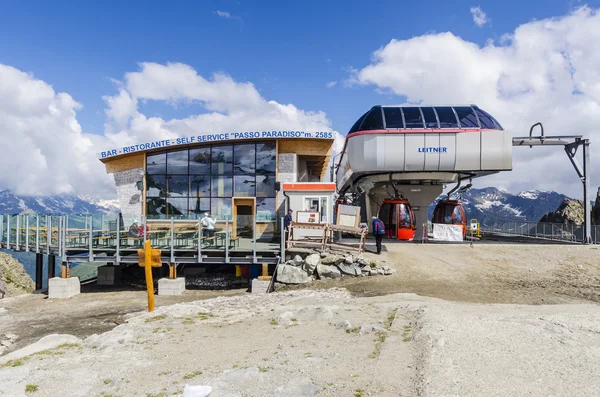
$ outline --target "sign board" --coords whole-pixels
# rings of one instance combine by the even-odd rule
[[[470,224],[470,227],[471,231],[477,231],[479,227],[478,226],[478,222],[474,220],[472,220]]]
[[[320,212],[302,211],[297,211],[296,214],[296,223],[320,224]]]
[[[336,225],[352,227],[353,228],[358,228],[360,224],[360,207],[356,206],[352,206],[340,204],[338,207],[336,221]]]
[[[107,149],[98,153],[98,158],[103,159],[121,155],[144,151],[151,149],[173,147],[189,144],[228,141],[238,141],[262,139],[290,138],[301,139],[335,139],[334,132],[326,131],[317,131],[313,132],[305,131],[255,131],[253,132],[241,132],[219,133],[209,134],[211,133],[190,136],[173,139],[167,139],[120,147]]]
[[[458,225],[453,225],[433,223],[433,239],[440,241],[463,241],[463,237],[462,226]]]

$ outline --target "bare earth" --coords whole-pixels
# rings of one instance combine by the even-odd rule
[[[389,244],[382,258],[398,270],[395,275],[319,282],[308,288],[265,295],[250,295],[242,291],[186,291],[185,296],[173,298],[157,297],[158,309],[152,313],[145,313],[146,297],[143,291],[85,293],[66,301],[50,301],[40,294],[0,300],[0,342],[10,333],[19,336],[0,359],[0,396],[180,396],[185,383],[213,386],[211,397],[229,396],[597,396],[600,389],[600,253],[596,247],[524,245],[443,245]],[[50,334],[70,334],[82,339],[62,346],[60,338],[38,348],[41,352],[18,350]],[[25,393],[27,385],[37,386],[37,391]]]

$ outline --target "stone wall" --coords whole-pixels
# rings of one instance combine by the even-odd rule
[[[296,182],[297,170],[297,155],[294,153],[279,153],[278,158],[278,181],[282,183],[292,183]],[[285,197],[282,191],[279,191],[277,199],[277,214],[278,218],[285,216]]]
[[[113,173],[117,190],[117,196],[122,213],[124,226],[127,228],[136,220],[141,221],[141,219],[143,208],[143,191],[138,186],[138,182],[141,186],[144,172],[143,168],[135,168],[133,169]]]

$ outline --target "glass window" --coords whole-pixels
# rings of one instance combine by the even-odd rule
[[[321,218],[321,222],[323,223],[327,223],[328,221],[328,204],[327,206],[328,198],[326,197],[321,197],[320,208]]]
[[[455,107],[454,109],[459,119],[461,128],[479,128],[476,116],[471,107]]]
[[[406,204],[399,204],[398,221],[399,221],[398,226],[400,228],[409,228],[411,225],[411,220],[409,210]]]
[[[319,212],[321,217],[321,222],[327,222],[329,213],[328,208],[328,196],[321,196],[319,197],[306,197],[304,200],[304,210],[309,211],[315,212]]]
[[[167,193],[166,176],[164,175],[148,175],[146,181],[147,186],[147,190],[146,197],[166,197]]]
[[[251,174],[255,173],[256,169],[256,148],[255,144],[245,144],[243,145],[235,145],[234,158],[234,173],[237,175],[242,175]]]
[[[167,213],[166,208],[167,210],[166,203],[166,199],[162,198],[147,198],[147,206],[146,208],[148,217],[155,218],[162,218]]]
[[[147,155],[147,174],[166,174],[166,153],[160,153],[158,154]]]
[[[179,150],[181,151],[167,152],[167,174],[188,174],[188,150]]]
[[[211,215],[213,219],[220,220],[232,220],[232,198],[217,198],[211,200]]]
[[[275,174],[269,174],[265,175],[256,175],[256,197],[276,197],[275,186]]]
[[[229,145],[227,146],[213,146],[212,149],[211,160],[212,158],[212,175],[220,174],[232,175],[233,170],[233,146]]]
[[[206,212],[211,212],[210,198],[197,198],[191,197],[189,200],[189,214],[195,214],[202,215]]]
[[[188,215],[188,198],[167,198],[167,215]]]
[[[211,197],[232,197],[232,176],[212,176]]]
[[[349,132],[349,134],[355,132],[360,131],[360,128],[363,121],[369,112],[370,111],[368,111],[360,117],[352,127]]]
[[[361,131],[372,130],[376,130],[383,129],[383,125],[382,112],[380,107],[376,107],[371,110],[365,119],[361,127]]]
[[[211,156],[211,151],[210,147],[201,147],[203,148],[190,149],[189,160],[189,170],[190,174],[210,174]]]
[[[439,128],[438,123],[435,112],[434,112],[433,108],[427,107],[422,107],[421,110],[423,114],[425,121],[426,128],[435,128],[435,129]]]
[[[188,176],[174,176],[170,175],[166,177],[167,181],[168,191],[168,197],[185,197],[189,195],[189,180]]]
[[[387,227],[391,224],[390,221],[390,215],[391,217],[390,211],[393,205],[396,205],[394,204],[383,204],[380,211],[379,218],[383,221],[385,226]]]
[[[405,120],[406,128],[424,128],[423,120],[421,113],[419,109],[415,107],[407,107],[402,109],[404,116]]]
[[[241,175],[235,175],[234,178],[234,197],[255,197],[256,195],[255,180],[255,176]]]
[[[210,197],[211,193],[210,192],[210,179],[211,179],[209,175],[191,175],[189,181],[190,179],[190,196],[195,197]]]
[[[451,107],[436,107],[435,109],[439,118],[440,128],[458,128],[458,124],[456,116],[453,111]]]
[[[455,206],[453,212],[453,218],[454,224],[462,224],[463,220],[462,214],[461,210],[459,206]]]
[[[488,113],[484,111],[477,107],[474,107],[475,112],[476,112],[481,124],[481,128],[488,129],[503,129],[501,125]]]
[[[404,126],[401,108],[385,107],[387,108],[383,108],[386,125],[386,128],[394,129],[396,128],[400,129],[404,128]]]
[[[273,142],[261,143],[256,144],[256,172],[261,174],[272,173],[274,174],[276,171],[276,144],[273,140]]]
[[[257,221],[276,221],[276,215],[275,210],[276,206],[275,202],[275,198],[257,198],[256,203],[256,213]]]

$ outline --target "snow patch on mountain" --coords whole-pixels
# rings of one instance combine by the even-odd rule
[[[57,196],[24,196],[16,195],[7,189],[0,191],[0,214],[54,214],[58,215],[65,214],[100,214],[109,215],[119,213],[119,208],[117,200],[103,200],[86,197],[80,197],[71,195]]]

